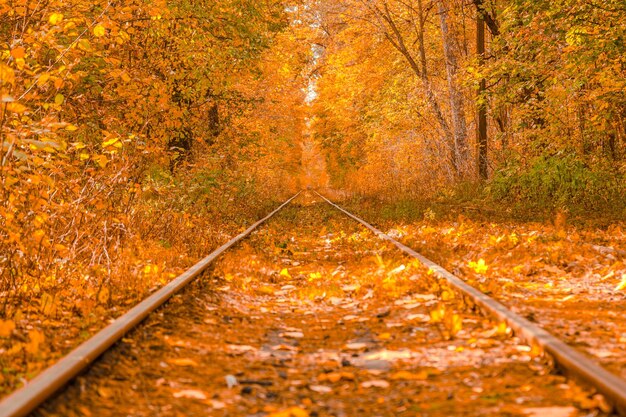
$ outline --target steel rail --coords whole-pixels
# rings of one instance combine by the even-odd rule
[[[224,244],[163,287],[145,299],[119,318],[73,350],[56,363],[48,368],[21,388],[3,399],[0,403],[0,417],[22,417],[31,412],[85,369],[103,353],[132,329],[146,318],[150,313],[163,304],[176,293],[203,273],[211,263],[220,255],[246,237],[262,224],[272,217],[298,196],[302,192],[298,192],[265,217],[255,223],[243,232]]]
[[[451,287],[459,293],[468,298],[484,312],[507,324],[521,340],[529,344],[538,346],[553,359],[556,364],[564,373],[578,381],[593,387],[606,398],[608,402],[620,416],[626,416],[626,381],[596,363],[550,333],[526,319],[516,314],[499,302],[478,290],[442,267],[411,248],[397,241],[368,223],[334,203],[316,191],[314,192],[329,204],[361,224],[381,238],[391,243],[405,253],[417,259],[421,264],[430,269],[435,276],[448,282]]]

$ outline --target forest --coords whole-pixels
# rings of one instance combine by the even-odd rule
[[[8,395],[120,315],[301,190],[317,190],[477,284],[484,292],[506,294],[500,277],[540,277],[527,290],[548,291],[548,285],[586,290],[598,284],[615,298],[614,311],[623,312],[626,277],[626,6],[622,0],[125,0],[0,0],[0,396]],[[626,336],[626,324],[616,318],[608,328],[617,358]],[[305,405],[264,410],[270,416],[310,416]],[[588,323],[598,305],[592,292],[578,297]],[[344,223],[323,225],[331,215],[315,212],[320,239]],[[291,231],[269,242],[286,257]],[[278,276],[293,278],[287,267],[277,267]],[[375,268],[396,268],[380,260]],[[603,408],[596,399],[589,408]]]

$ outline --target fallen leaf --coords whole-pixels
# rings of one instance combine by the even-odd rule
[[[430,320],[430,316],[423,314],[411,314],[406,317],[407,322],[408,321],[415,321],[413,320],[426,323],[424,322],[429,322]]]
[[[275,289],[269,286],[265,285],[260,287],[256,290],[256,291],[261,294],[266,295],[274,295],[275,291]]]
[[[376,359],[372,360],[364,360],[360,361],[358,360],[353,364],[357,367],[365,369],[371,372],[382,372],[389,371],[392,366],[391,362],[384,360],[379,360]]]
[[[456,335],[462,328],[463,320],[461,316],[457,314],[451,314],[447,315],[446,316],[444,322],[446,327],[449,331],[452,336]]]
[[[388,272],[389,275],[394,275],[399,273],[405,270],[406,268],[407,267],[403,264],[399,266]]]
[[[229,389],[239,384],[236,377],[232,375],[226,375],[225,379],[227,386]]]
[[[237,345],[229,344],[231,345],[227,345],[227,349],[236,354],[243,354],[247,352],[254,351],[258,350],[257,349],[251,346],[247,345]]]
[[[332,392],[332,388],[327,386],[321,385],[309,385],[309,389],[312,391],[319,393],[325,394],[330,393]]]
[[[408,371],[399,371],[391,375],[389,379],[396,380],[405,380],[409,381],[414,380],[427,380],[430,376],[442,374],[440,370],[435,368],[424,368],[415,373]]]
[[[190,390],[183,390],[175,392],[173,395],[176,398],[184,398],[191,399],[206,400],[207,396],[202,391],[189,389]]]
[[[359,342],[352,342],[354,343],[349,343],[345,345],[345,348],[349,350],[360,350],[365,348],[369,346],[365,343]]]
[[[39,351],[40,344],[46,339],[43,333],[36,330],[32,330],[29,334],[29,342],[25,344],[25,349],[28,353],[35,354]]]
[[[107,399],[107,398],[111,398],[113,395],[112,391],[110,389],[103,387],[98,387],[97,386],[96,391],[100,397]]]
[[[578,411],[575,407],[569,406],[562,407],[558,406],[553,407],[542,407],[524,408],[523,413],[531,417],[568,417],[579,414]]]
[[[198,363],[192,359],[188,358],[178,358],[174,359],[168,360],[168,362],[174,365],[181,366],[189,366],[193,367],[198,366]]]
[[[224,402],[211,399],[213,400],[209,400],[209,402],[212,408],[217,410],[226,408],[226,404]]]
[[[285,410],[273,412],[267,415],[266,417],[309,417],[309,413],[305,410],[300,407],[292,407],[290,408]]]
[[[0,320],[0,337],[9,337],[12,333],[15,328],[15,323],[11,320]]]
[[[407,359],[411,359],[412,355],[410,350],[396,350],[398,351],[382,349],[378,351],[369,353],[364,356],[364,359],[369,360],[392,360]]]
[[[347,292],[352,292],[357,291],[360,287],[360,285],[356,284],[353,284],[349,285],[345,285],[341,287],[342,291]]]
[[[407,371],[398,371],[390,376],[391,381],[392,380],[405,380],[409,381],[414,380],[424,380],[428,378],[428,374],[423,372],[418,373],[414,373]]]
[[[486,272],[488,270],[488,266],[485,264],[485,260],[481,258],[476,262],[472,261],[471,260],[468,264],[469,268],[471,269],[478,274],[482,274]]]
[[[57,13],[52,13],[49,17],[48,22],[54,25],[55,25],[62,21],[63,19],[63,14]]]
[[[24,58],[25,54],[25,50],[22,46],[12,49],[10,53],[12,57],[16,59],[20,59]]]
[[[353,373],[349,372],[332,372],[328,373],[323,373],[318,375],[317,379],[319,382],[323,382],[327,381],[333,383],[338,382],[342,380],[354,380],[355,377]]]
[[[106,34],[106,30],[103,25],[98,24],[93,28],[93,32],[96,37],[101,37],[105,35]]]
[[[366,388],[370,388],[374,387],[379,388],[388,388],[390,385],[388,381],[382,380],[369,380],[371,381],[366,381],[362,383],[361,382],[361,387]]]
[[[343,303],[345,301],[341,298],[337,297],[330,297],[328,300],[332,305],[337,306]]]
[[[442,321],[446,314],[446,312],[445,305],[439,303],[438,307],[430,311],[430,319],[433,323],[437,323]]]
[[[305,335],[301,332],[297,331],[292,331],[288,332],[285,332],[280,334],[281,337],[290,338],[303,338],[304,336]]]
[[[279,344],[279,345],[272,346],[272,348],[271,349],[275,351],[290,351],[297,352],[299,349],[296,347],[288,345],[283,344]]]

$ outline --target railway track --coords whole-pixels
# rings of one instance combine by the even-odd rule
[[[206,406],[216,415],[248,414],[271,415],[283,404],[296,404],[285,415],[318,415],[329,413],[351,415],[362,410],[383,410],[378,414],[393,415],[417,411],[421,404],[440,401],[443,410],[464,394],[469,400],[486,391],[495,391],[508,371],[519,374],[525,380],[502,395],[515,395],[518,388],[535,393],[528,410],[548,408],[557,395],[562,396],[557,405],[563,406],[573,399],[569,386],[556,376],[545,376],[550,366],[533,352],[540,348],[566,374],[600,392],[619,415],[626,415],[626,383],[536,325],[519,316],[418,253],[400,243],[315,192],[315,199],[329,204],[325,210],[318,203],[300,208],[287,207],[297,195],[164,287],[0,403],[0,416],[27,416],[107,351],[100,363],[66,391],[67,399],[52,399],[35,413],[39,415],[89,415],[89,410],[80,409],[86,390],[108,405],[92,415],[181,415],[206,412]],[[257,247],[273,247],[264,259],[240,242],[282,210],[283,222],[300,227],[309,240],[276,242],[277,236],[264,234],[265,227],[251,237]],[[92,382],[105,375],[123,386],[138,376],[133,369],[144,361],[154,370],[143,388],[130,383],[129,390],[156,396],[142,412],[131,407],[140,400],[129,394],[130,404],[120,404],[123,388]],[[514,330],[515,338],[494,330],[492,324],[471,311],[473,306]],[[365,237],[360,226],[333,217],[331,205],[382,238]],[[195,287],[172,299],[167,312],[151,313],[189,284]],[[354,397],[354,409],[336,411],[349,406],[325,399],[331,394],[340,400]],[[172,397],[196,404],[188,409],[172,410]],[[196,387],[208,380],[218,382],[214,396]],[[309,214],[310,222],[303,227],[293,219],[299,210]],[[470,414],[473,407],[488,407],[490,399],[478,401],[458,413]],[[114,348],[119,353],[108,350],[150,315],[149,319]],[[415,402],[393,397],[392,389],[402,396],[415,395]],[[392,400],[368,395],[368,390],[379,390]],[[429,292],[435,285],[444,301],[437,301]],[[444,387],[439,393],[427,393],[426,385]],[[353,266],[344,255],[357,252],[357,262]],[[78,411],[67,410],[69,401],[79,404]],[[533,391],[550,379],[550,389]],[[331,232],[319,224],[324,220],[335,228]],[[196,317],[191,329],[184,328],[190,317]],[[172,323],[166,324],[170,310],[175,310]],[[366,264],[369,272],[359,271],[357,264]],[[292,378],[288,372],[299,367],[299,373]],[[505,411],[515,416],[515,404]],[[302,389],[316,400],[302,397]],[[324,244],[316,247],[311,235]],[[299,199],[311,201],[311,192]],[[146,359],[163,350],[158,359]],[[260,407],[258,401],[277,405]],[[159,334],[159,344],[155,344],[153,334]],[[447,284],[437,286],[433,277]],[[443,358],[451,363],[437,362],[434,358]],[[489,370],[481,376],[479,366]],[[473,350],[481,353],[480,357],[470,354]],[[462,380],[465,388],[454,385]],[[219,266],[212,267],[219,256]],[[446,391],[445,399],[437,396]]]

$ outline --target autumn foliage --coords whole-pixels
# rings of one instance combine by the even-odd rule
[[[624,215],[626,115],[626,69],[624,41],[626,12],[621,1],[594,2],[582,1],[541,2],[527,1],[397,1],[393,0],[361,1],[320,1],[313,19],[319,28],[316,47],[319,51],[317,87],[319,96],[312,109],[316,137],[325,147],[332,184],[368,195],[384,193],[392,200],[397,196],[430,197],[451,186],[477,180],[479,155],[476,134],[476,110],[481,105],[487,106],[488,144],[485,156],[491,181],[482,196],[536,210],[560,208],[611,211]],[[480,15],[486,23],[486,51],[482,57],[476,53],[476,20]],[[485,81],[485,91],[477,92],[481,80]]]
[[[0,1],[0,90],[1,96],[0,201],[0,337],[7,336],[24,316],[45,318],[37,327],[64,314],[65,320],[76,320],[78,332],[155,287],[165,283],[183,267],[187,266],[296,188],[300,155],[301,107],[304,99],[302,69],[308,60],[309,49],[296,41],[296,30],[286,32],[295,16],[284,1],[196,1]],[[27,344],[12,345],[13,355],[38,353]],[[2,367],[11,368],[10,354]]]
[[[445,196],[458,198],[462,189],[485,205],[499,202],[507,209],[625,216],[626,184],[626,10],[620,0],[537,2],[528,0],[463,2],[456,0],[293,0],[127,0],[0,0],[0,363],[0,391],[15,389],[21,377],[29,377],[154,289],[162,285],[290,195],[303,188],[334,187],[338,196],[353,195],[408,201]],[[475,137],[477,108],[487,108],[488,146],[480,151]],[[478,16],[484,20],[487,33],[486,53],[479,57],[474,40]],[[488,163],[488,180],[478,173],[479,157]]]

